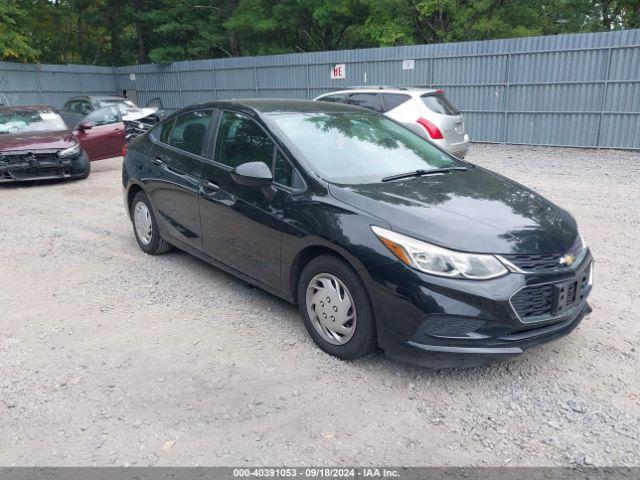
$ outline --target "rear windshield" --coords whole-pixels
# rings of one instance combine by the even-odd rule
[[[422,101],[429,110],[435,113],[443,115],[459,115],[460,113],[458,109],[448,100],[444,94],[427,94],[422,96],[421,97]]]
[[[297,148],[320,176],[326,180],[341,184],[359,184],[380,182],[383,177],[420,169],[430,169],[450,166],[455,163],[453,159],[416,134],[385,117],[374,112],[358,111],[353,112],[275,113],[269,115],[272,120]]]
[[[67,130],[67,126],[61,117],[55,112],[48,110],[29,110],[19,111],[11,110],[13,111],[0,112],[0,134],[13,134],[29,132],[38,132]]]

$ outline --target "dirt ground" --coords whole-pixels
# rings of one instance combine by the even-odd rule
[[[637,247],[640,236],[640,153],[533,147],[474,145],[468,159],[531,186],[574,214],[597,261],[591,303],[595,311],[569,336],[501,365],[468,370],[435,372],[392,361],[380,355],[349,363],[328,356],[315,348],[304,329],[296,308],[179,251],[156,257],[146,255],[137,248],[122,202],[119,159],[96,162],[87,181],[0,188],[0,387],[0,465],[371,465],[640,465],[640,264]]]

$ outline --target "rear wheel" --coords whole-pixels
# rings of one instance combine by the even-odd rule
[[[161,237],[158,229],[156,220],[148,198],[145,193],[141,191],[136,194],[131,205],[131,216],[135,237],[140,248],[146,253],[153,255],[161,254],[165,253],[171,249],[171,245],[163,239]]]
[[[377,349],[377,342],[374,318],[370,300],[363,284],[356,272],[347,263],[332,255],[322,255],[310,261],[302,271],[298,285],[298,302],[305,326],[314,341],[323,351],[343,359],[351,359],[361,357],[373,352]]]

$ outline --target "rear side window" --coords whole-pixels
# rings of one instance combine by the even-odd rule
[[[204,110],[191,112],[180,116],[175,120],[175,124],[171,134],[170,145],[193,154],[201,155],[207,130],[212,114],[212,110]]]
[[[458,109],[442,94],[429,94],[427,95],[423,95],[421,98],[426,107],[431,111],[438,114],[445,115],[459,115],[460,113]]]
[[[326,96],[319,99],[317,100],[321,101],[335,103],[343,103],[346,98],[347,94],[334,94],[332,95]]]
[[[409,95],[402,94],[388,93],[381,94],[385,105],[385,113],[401,105],[410,99]]]
[[[355,105],[373,110],[378,112],[382,112],[383,110],[379,94],[377,93],[354,93],[349,95],[347,102],[349,104]]]

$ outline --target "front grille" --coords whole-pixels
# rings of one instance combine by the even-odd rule
[[[27,152],[19,153],[13,152],[9,152],[4,154],[3,161],[8,164],[15,163],[19,163],[24,162],[27,157]],[[58,157],[57,156],[57,151],[46,151],[44,152],[34,152],[33,155],[34,159],[40,161],[56,161]]]
[[[553,283],[528,286],[517,292],[510,300],[512,307],[521,320],[526,323],[548,320],[570,313],[575,306],[585,300],[590,290],[590,280],[592,265],[591,263],[575,274],[573,278]]]
[[[520,269],[526,271],[531,272],[555,270],[562,268],[566,268],[566,266],[560,263],[561,258],[566,255],[572,256],[576,262],[582,259],[586,249],[579,235],[566,253],[526,254],[508,254],[501,256]]]
[[[511,255],[503,255],[503,257],[514,265],[522,270],[529,271],[549,270],[558,268],[560,265],[560,259],[563,254],[513,254]]]
[[[553,306],[553,284],[545,284],[522,289],[511,298],[511,305],[522,320],[526,321],[532,318],[551,314]]]

